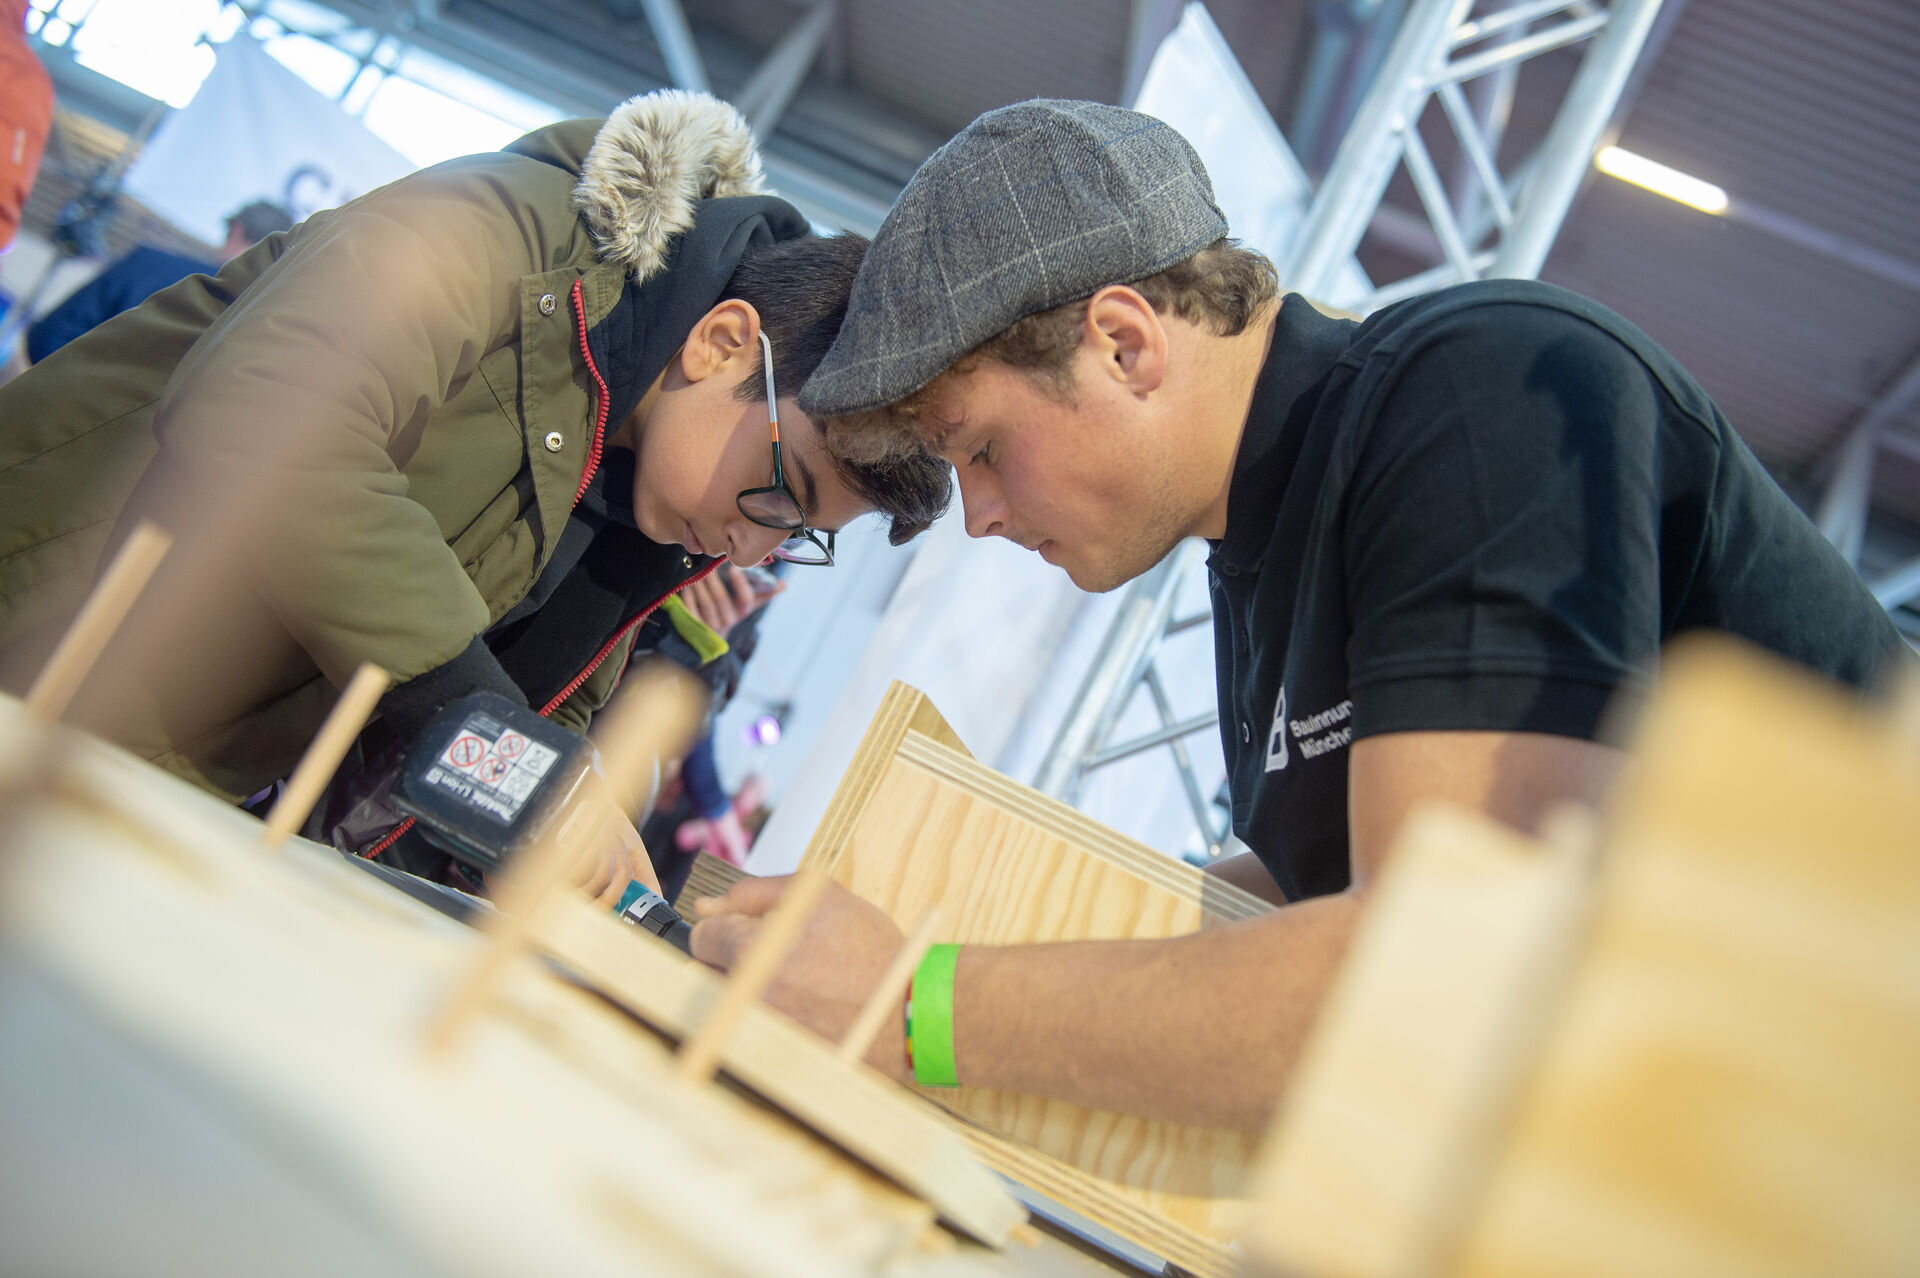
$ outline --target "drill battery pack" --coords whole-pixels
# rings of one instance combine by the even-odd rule
[[[569,802],[594,768],[595,754],[588,741],[497,694],[482,691],[461,699],[435,717],[407,752],[394,793],[396,807],[417,820],[429,838],[458,859],[484,872],[494,872],[513,855],[536,842],[571,806]]]

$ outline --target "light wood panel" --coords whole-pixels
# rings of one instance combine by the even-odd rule
[[[1637,734],[1636,763],[1605,824],[1595,878],[1554,883],[1555,852],[1502,831],[1442,820],[1410,827],[1342,972],[1269,1143],[1251,1252],[1268,1272],[1363,1278],[1445,1273],[1475,1276],[1905,1274],[1920,1255],[1920,892],[1920,745],[1896,716],[1864,712],[1831,689],[1729,641],[1681,644],[1663,660],[1662,685]]]
[[[692,901],[705,897],[719,897],[734,883],[749,876],[745,870],[704,852],[699,852],[674,902],[675,908],[684,915],[690,910]]]
[[[832,1045],[761,1004],[745,1008],[719,1062],[727,1074],[930,1202],[949,1223],[982,1241],[1002,1246],[1027,1216],[999,1181],[969,1155],[955,1135],[934,1121],[910,1094],[868,1068],[841,1063]],[[665,944],[642,944],[629,927],[590,904],[568,896],[547,902],[532,925],[534,943],[609,997],[676,1040],[706,1019],[721,997],[726,982]]]
[[[44,988],[123,1047],[130,1065],[216,1119],[220,1133],[359,1218],[394,1256],[393,1271],[484,1275],[662,1273],[749,1278],[911,1271],[930,1209],[789,1119],[720,1088],[678,1085],[665,1043],[598,998],[526,960],[508,967],[491,1002],[449,1058],[432,1058],[419,1047],[425,1019],[481,938],[347,864],[334,852],[294,839],[276,856],[259,846],[259,823],[124,753],[68,733],[56,753],[24,726],[20,704],[0,697],[0,786],[34,774],[33,793],[10,792],[0,814],[0,964],[12,984]],[[678,965],[707,974],[606,918],[628,951],[662,950]],[[58,771],[29,771],[53,752]],[[9,1158],[34,1158],[10,1137]],[[195,1244],[217,1257],[217,1238]]]
[[[906,927],[937,901],[945,918],[941,940],[977,944],[1172,936],[1266,911],[1266,903],[1117,833],[971,759],[922,694],[897,683],[884,701],[802,864],[819,867]],[[955,1092],[924,1093],[960,1117],[974,1146],[988,1162],[1129,1239],[1199,1274],[1225,1273],[1234,1266],[1225,1244],[1241,1229],[1243,1181],[1252,1141],[1242,1133],[1197,1128],[1093,1110],[1032,1096],[961,1087]]]
[[[1700,647],[1672,654],[1662,671],[1667,690],[1646,721],[1635,782],[1621,802],[1591,937],[1458,1256],[1461,1271],[1478,1275],[1563,1274],[1911,1275],[1920,1258],[1920,783],[1911,740],[1895,739],[1886,720],[1859,715],[1827,688],[1743,650]]]
[[[1578,942],[1591,864],[1580,852],[1541,844],[1473,813],[1436,807],[1415,812],[1389,860],[1355,941],[1283,1098],[1273,1137],[1250,1196],[1273,1206],[1252,1216],[1247,1245],[1278,1272],[1332,1276],[1437,1274],[1432,1261],[1455,1244],[1474,1181],[1461,1169],[1483,1165],[1507,1113],[1517,1076],[1531,1058]]]

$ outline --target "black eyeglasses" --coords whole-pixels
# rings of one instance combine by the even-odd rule
[[[737,494],[736,502],[741,513],[756,524],[789,532],[789,538],[772,552],[774,557],[790,563],[823,566],[833,564],[834,532],[826,532],[824,543],[818,534],[806,527],[802,507],[786,481],[781,458],[777,403],[770,341],[763,330],[759,335],[763,350],[765,380],[772,438],[773,471],[771,486],[748,489]]]

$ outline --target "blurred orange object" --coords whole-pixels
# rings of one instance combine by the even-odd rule
[[[28,0],[0,0],[0,249],[10,247],[17,233],[22,211],[34,183],[52,121],[55,98],[52,81],[27,42],[24,31]]]

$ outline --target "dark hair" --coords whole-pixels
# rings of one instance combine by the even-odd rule
[[[293,218],[282,206],[265,201],[254,201],[234,211],[227,220],[229,231],[237,225],[249,244],[257,243],[272,234],[288,232],[294,224]]]
[[[721,300],[739,299],[753,306],[772,345],[776,381],[785,394],[796,394],[822,361],[839,332],[854,279],[870,242],[863,236],[847,233],[831,237],[801,237],[751,251],[738,264]],[[945,511],[951,500],[951,472],[946,462],[929,451],[909,452],[866,460],[844,456],[829,443],[827,452],[839,476],[853,490],[891,520],[890,543],[900,545],[922,532]],[[765,397],[764,378],[757,366],[734,392],[743,402]]]

